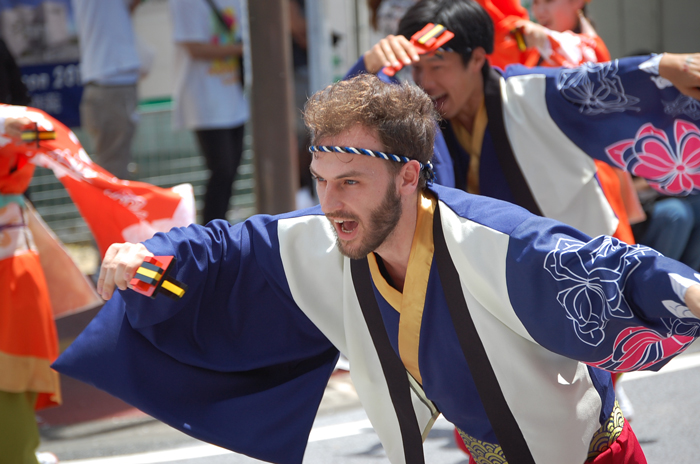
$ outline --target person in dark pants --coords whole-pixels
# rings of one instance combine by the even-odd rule
[[[202,215],[204,224],[214,219],[225,219],[229,204],[229,200],[232,194],[232,187],[242,155],[243,145],[244,125],[223,129],[195,130],[201,152],[205,159],[207,168],[211,172],[207,184]]]
[[[243,94],[241,65],[243,52],[242,41],[246,30],[244,2],[237,0],[173,0],[169,2],[173,26],[173,34],[176,45],[176,78],[173,114],[173,126],[177,129],[185,128],[195,131],[200,149],[210,173],[206,189],[202,219],[205,224],[214,219],[225,219],[232,191],[232,186],[241,158],[243,143],[244,125],[249,116],[248,104]]]

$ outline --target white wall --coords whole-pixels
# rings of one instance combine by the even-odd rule
[[[700,51],[700,28],[697,23],[700,18],[700,1],[696,0],[593,0],[589,5],[589,11],[599,33],[606,43],[614,58],[644,50],[659,52],[665,51],[682,53]]]

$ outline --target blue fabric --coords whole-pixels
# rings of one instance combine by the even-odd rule
[[[0,193],[0,208],[4,208],[11,203],[17,203],[21,207],[25,207],[25,199],[23,195],[19,194],[4,194]]]
[[[642,57],[629,57],[611,62],[613,67],[599,73],[592,72],[583,74],[586,67],[579,68],[580,84],[586,85],[594,92],[598,92],[602,98],[606,91],[612,91],[607,101],[614,101],[621,92],[626,97],[618,102],[617,109],[605,102],[595,108],[588,109],[575,102],[572,93],[562,92],[560,82],[563,78],[562,73],[573,72],[560,68],[536,68],[529,72],[547,75],[546,100],[549,114],[563,132],[578,146],[590,156],[605,162],[610,162],[603,148],[624,139],[633,139],[639,128],[646,123],[651,122],[658,128],[671,129],[675,117],[665,112],[664,101],[671,102],[679,96],[678,90],[672,86],[660,90],[652,80],[652,75],[639,69],[639,65],[648,60],[650,56]],[[518,67],[508,67],[508,76],[526,72]],[[609,81],[614,82],[616,87],[611,88]],[[673,133],[669,138],[673,141]],[[609,130],[612,126],[616,130]]]
[[[694,222],[691,232],[684,251],[680,259],[680,261],[697,271],[700,271],[700,195],[691,195],[684,197],[685,201],[690,205],[693,212]]]
[[[670,273],[696,281],[693,271],[683,264],[662,256],[658,252],[641,245],[629,246],[614,238],[603,236],[593,239],[567,226],[545,218],[531,217],[525,221],[511,234],[506,271],[511,304],[528,331],[537,342],[554,352],[611,371],[623,371],[645,369],[659,370],[678,349],[685,349],[690,341],[685,338],[700,336],[700,321],[695,318],[679,318],[669,311],[669,306],[685,304],[677,294]],[[645,337],[646,341],[634,346],[631,340]],[[677,342],[663,343],[675,336]]]
[[[638,242],[651,247],[670,258],[680,260],[695,223],[693,208],[684,198],[668,198],[655,203],[648,227],[643,237]]]
[[[435,192],[439,199],[447,204],[457,215],[506,234],[510,234],[523,222],[532,217],[531,213],[520,207],[507,202],[479,195],[474,195],[455,189],[447,188],[437,185],[430,189]],[[555,221],[551,222],[559,224]],[[573,228],[568,228],[573,231]]]
[[[154,301],[132,291],[118,292],[54,365],[56,370],[101,388],[174,427],[197,438],[261,459],[285,463],[301,463],[310,430],[327,381],[334,367],[338,352],[298,308],[291,298],[280,260],[275,218],[257,216],[234,227],[224,221],[213,221],[206,227],[195,225],[156,236],[144,244],[156,255],[176,255],[178,259],[173,277],[188,284],[188,292],[178,302],[159,295]]]
[[[700,195],[691,195],[686,197],[668,197],[654,203],[648,222],[648,227],[642,237],[638,241],[653,248],[672,259],[676,259],[696,270],[700,270]]]
[[[432,400],[447,419],[469,435],[485,442],[494,443],[498,442],[480,398],[469,367],[465,360],[452,320],[442,288],[437,266],[433,260],[426,297],[426,304],[423,315],[420,337],[419,361],[425,394]]]

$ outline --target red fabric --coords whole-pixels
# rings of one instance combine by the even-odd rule
[[[608,449],[592,460],[586,461],[586,464],[646,464],[647,462],[640,444],[637,439],[628,422],[625,421],[621,435]]]
[[[58,355],[58,342],[47,285],[38,256],[32,251],[0,258],[0,350],[7,364],[3,365],[1,371],[11,368],[16,360],[36,359],[48,362],[54,361]],[[0,194],[22,194],[28,187],[35,169],[34,165],[27,162],[27,157],[22,153],[7,148],[8,144],[0,145]],[[55,391],[50,392],[37,392],[36,410],[60,404],[60,395]],[[14,246],[9,229],[4,230],[0,229],[0,249]],[[0,216],[5,215],[6,206],[0,209]],[[5,371],[3,375],[11,375],[14,373]]]
[[[468,449],[467,448],[456,427],[454,430],[454,435],[456,443],[459,449],[460,449],[465,453],[469,455]],[[471,460],[471,455],[470,458]]]
[[[526,9],[520,5],[520,0],[476,0],[487,12],[494,23],[494,52],[488,56],[490,64],[503,69],[508,65],[516,63],[523,64],[527,66],[535,66],[539,58],[539,53],[535,50],[531,50],[521,51],[518,47],[517,43],[511,33],[515,27],[515,23],[520,20],[528,20],[528,14]]]
[[[157,225],[172,219],[182,197],[170,189],[164,189],[145,183],[120,180],[90,160],[77,138],[70,129],[41,110],[28,107],[21,115],[17,113],[18,106],[0,105],[0,109],[11,109],[14,117],[24,116],[37,123],[41,130],[55,130],[57,139],[41,141],[38,147],[36,143],[11,142],[2,146],[2,159],[28,159],[31,163],[52,169],[64,186],[94,235],[98,247],[103,255],[112,243],[128,241],[123,232],[128,228],[149,228],[151,234],[140,239],[145,239],[160,229]],[[22,181],[28,183],[34,168],[33,164],[27,164],[22,170]],[[189,223],[169,224],[165,231],[174,225],[183,226]],[[2,175],[4,165],[0,165],[0,175]]]
[[[597,35],[594,39],[596,43],[596,47],[595,51],[598,62],[606,62],[611,60],[611,56],[603,40]]]
[[[56,332],[47,287],[37,254],[28,252],[0,260],[0,281],[4,283],[0,296],[0,329],[0,351],[12,355],[54,360],[58,353]]]
[[[4,151],[0,151],[0,194],[22,194],[28,187],[34,172],[35,166],[27,162],[26,158],[23,154],[7,153],[7,155]]]

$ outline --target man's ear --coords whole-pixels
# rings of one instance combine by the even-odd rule
[[[479,70],[481,70],[486,60],[486,53],[484,47],[476,47],[472,52],[470,60],[469,65],[475,67]]]
[[[403,195],[409,195],[416,191],[420,180],[421,171],[419,162],[415,160],[412,160],[403,165],[399,173],[398,182],[399,193]]]

